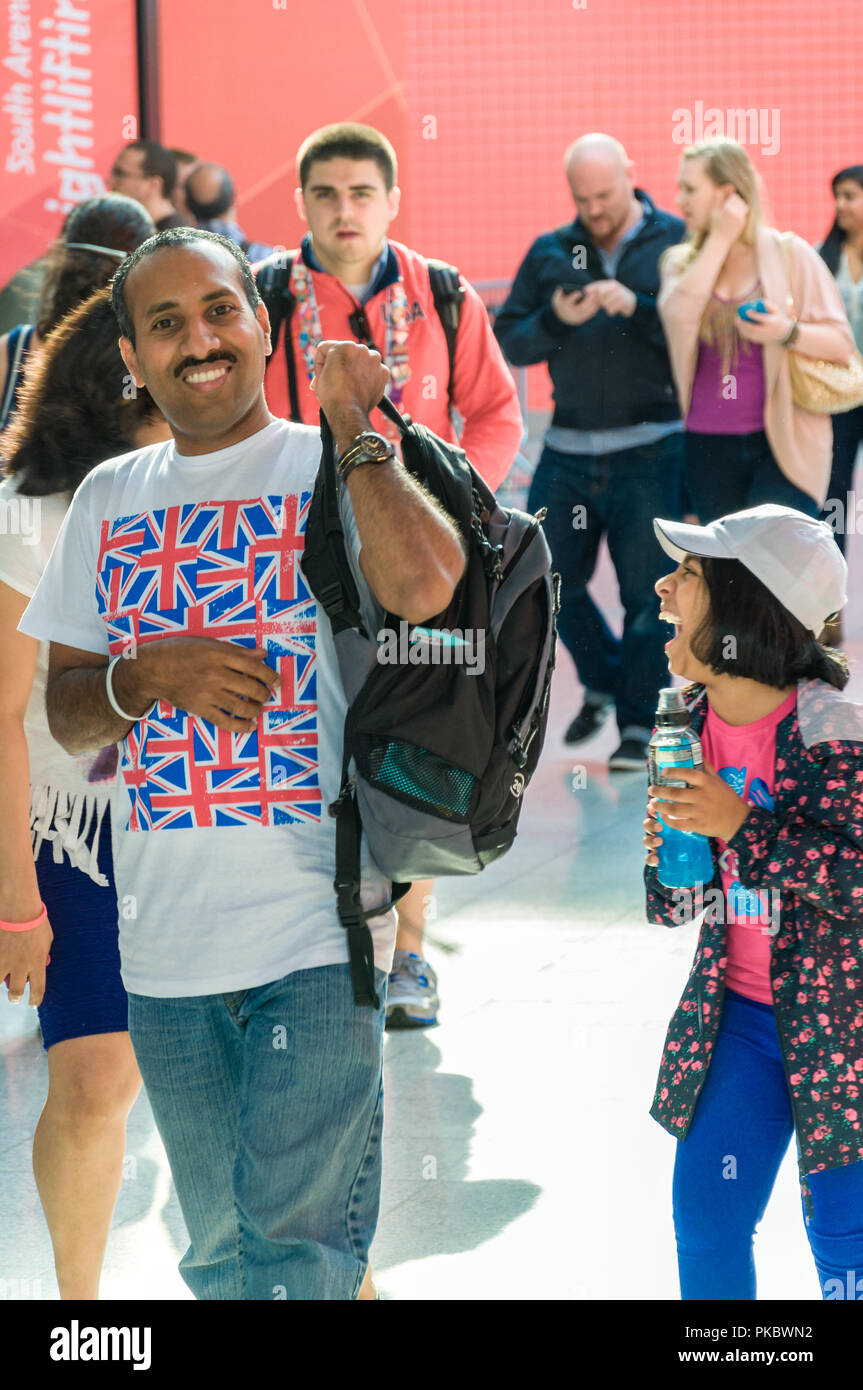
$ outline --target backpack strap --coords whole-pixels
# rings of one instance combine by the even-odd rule
[[[435,310],[444,330],[446,339],[449,365],[448,394],[452,406],[452,381],[458,329],[465,297],[465,290],[456,267],[434,259],[426,260]]]
[[[314,490],[311,515],[320,515],[320,526],[306,529],[306,542],[300,563],[302,570],[317,601],[323,606],[332,625],[334,637],[351,626],[366,636],[362,622],[358,589],[348,560],[339,504],[335,443],[325,413],[320,411],[322,455]]]
[[[348,775],[351,758],[350,709],[346,719],[344,739],[341,789],[338,799],[329,806],[329,814],[336,819],[335,888],[338,919],[347,933],[350,970],[355,1003],[360,1006],[380,1007],[380,999],[375,988],[373,943],[368,925],[369,918],[381,915],[390,910],[407,893],[410,884],[392,882],[390,901],[367,909],[361,908],[361,844],[362,826],[354,779]]]
[[[346,717],[339,797],[329,806],[329,813],[336,821],[335,889],[338,918],[348,937],[349,960],[355,1003],[360,1006],[381,1007],[374,980],[374,950],[367,919],[385,913],[406,893],[409,885],[393,883],[391,901],[368,909],[361,908],[361,842],[362,826],[354,780],[349,774],[352,751],[349,709]],[[352,626],[365,635],[359,610],[359,593],[348,560],[339,508],[335,442],[324,412],[320,412],[322,455],[311,512],[319,509],[321,527],[310,535],[307,525],[307,545],[299,563],[316,599],[323,606],[331,622],[334,637]],[[396,408],[385,398],[380,408],[404,430],[408,427]]]
[[[410,427],[409,422],[401,413],[397,406],[385,395],[381,400],[377,407],[397,428],[402,436],[406,435]]]
[[[336,819],[336,843],[334,888],[339,921],[347,933],[350,970],[355,1003],[360,1006],[380,1007],[380,999],[375,988],[373,943],[368,925],[368,917],[382,913],[386,906],[364,911],[361,906],[361,822],[353,780],[349,777],[350,745],[347,729],[350,716],[348,711],[344,738],[341,788],[338,800],[330,805],[328,813]]]
[[[302,424],[298,390],[296,367],[291,330],[291,321],[297,304],[290,287],[293,258],[289,256],[282,259],[282,252],[277,252],[260,266],[255,280],[270,317],[273,353],[270,360],[275,355],[280,332],[284,327],[284,344],[290,413],[290,420]]]
[[[14,412],[16,392],[23,379],[23,359],[31,344],[35,329],[33,325],[22,324],[15,327],[9,332],[7,340],[7,374],[0,402],[0,430],[6,425]]]

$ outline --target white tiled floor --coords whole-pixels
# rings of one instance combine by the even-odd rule
[[[688,970],[695,939],[685,928],[673,933],[644,924],[641,880],[644,779],[638,774],[609,775],[605,765],[616,735],[609,727],[583,750],[567,750],[561,736],[579,701],[570,659],[561,652],[544,759],[528,794],[518,839],[509,856],[477,879],[441,882],[428,953],[439,974],[443,1001],[440,1026],[430,1032],[390,1035],[386,1043],[385,1171],[380,1225],[372,1256],[383,1297],[408,1300],[676,1298],[678,1294],[670,1214],[670,1180],[675,1142],[647,1116],[664,1033]],[[46,1064],[32,1014],[4,999],[0,1006],[0,1285],[0,1296],[57,1298],[50,1245],[30,1169],[30,1143],[46,1087]],[[126,1169],[101,1285],[103,1297],[141,1300],[190,1298],[175,1266],[185,1247],[184,1228],[161,1144],[144,1096],[129,1120]],[[803,1229],[793,1156],[788,1154],[757,1242],[760,1298],[819,1297]],[[851,539],[851,656],[863,659],[863,542]],[[596,591],[612,612],[617,597],[606,555],[595,580]],[[584,767],[584,786],[572,786],[575,761]],[[863,680],[858,670],[851,690],[863,700]]]

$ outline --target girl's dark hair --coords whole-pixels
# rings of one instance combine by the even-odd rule
[[[25,376],[16,412],[0,440],[6,474],[16,475],[18,491],[27,496],[45,496],[56,492],[73,491],[96,464],[134,448],[137,430],[157,409],[145,388],[136,388],[120,353],[116,318],[112,309],[110,285],[104,287],[69,314],[49,337],[39,357]]]
[[[819,249],[820,255],[831,272],[835,276],[838,271],[842,250],[846,235],[838,225],[838,220],[834,218],[832,226],[826,238]],[[834,197],[839,183],[851,179],[863,188],[863,165],[856,165],[842,169],[833,176],[831,186]]]
[[[130,253],[155,233],[155,224],[146,209],[133,199],[117,193],[108,193],[86,200],[72,208],[64,221],[60,236],[51,251],[38,307],[35,326],[38,336],[44,339],[68,312],[108,283],[118,268],[118,259],[94,251],[67,247],[68,242],[91,244]]]
[[[698,557],[708,593],[709,605],[708,613],[690,640],[690,648],[697,659],[716,673],[747,678],[778,689],[789,687],[801,680],[819,679],[840,690],[848,683],[850,673],[847,660],[841,652],[824,646],[784,607],[755,575],[738,560]]]

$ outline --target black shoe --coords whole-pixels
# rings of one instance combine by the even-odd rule
[[[646,772],[648,757],[648,742],[638,737],[625,737],[622,741],[609,760],[608,768],[612,771],[639,771]]]
[[[613,708],[613,701],[600,703],[585,701],[579,713],[569,726],[564,736],[565,744],[577,744],[590,738],[600,729],[607,719]]]

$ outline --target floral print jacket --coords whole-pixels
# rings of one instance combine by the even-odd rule
[[[805,1174],[863,1160],[863,707],[822,681],[800,682],[796,708],[777,724],[774,809],[755,806],[728,846],[737,853],[741,881],[745,887],[778,891],[779,910],[771,926],[771,973],[776,1022],[785,1065],[799,1150],[799,1166],[807,1207],[811,1210]],[[707,1072],[720,1021],[725,984],[726,950],[725,914],[708,909],[703,920],[690,976],[668,1030],[651,1115],[678,1139],[686,1138]],[[681,922],[680,897],[658,882],[656,867],[645,867],[647,914],[651,922],[673,926]],[[693,731],[700,734],[708,707],[703,685],[686,690]],[[717,871],[713,884],[719,895],[705,894],[706,901],[720,901],[721,881]]]

